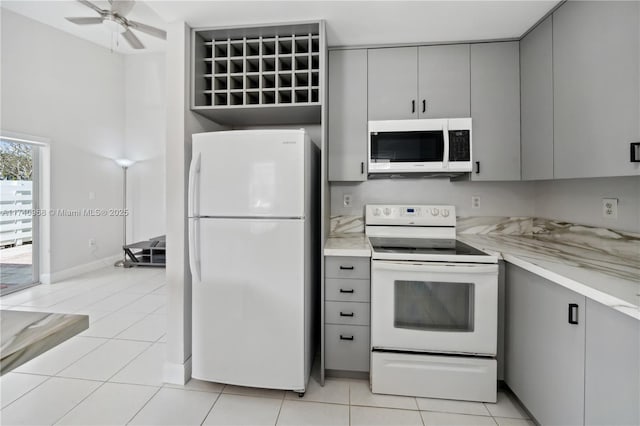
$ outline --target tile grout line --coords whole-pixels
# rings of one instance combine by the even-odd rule
[[[220,398],[222,394],[223,387],[219,393],[217,395],[213,403],[205,415],[200,423],[202,426],[216,405]]]
[[[275,420],[274,425],[275,426],[278,424],[279,418],[282,411],[282,410],[286,396],[286,394],[283,394],[283,399],[282,397],[281,403],[279,408],[278,413]]]
[[[50,424],[54,425],[57,424],[63,418],[88,398],[96,392],[96,391],[104,386],[106,382],[103,382],[83,398],[76,404],[68,410],[61,416]]]
[[[163,387],[159,387],[153,395],[151,395],[149,399],[141,406],[125,424],[129,425],[134,418],[148,405],[151,400],[155,398],[155,396],[159,393],[162,388]]]

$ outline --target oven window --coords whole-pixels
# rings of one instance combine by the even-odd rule
[[[442,162],[444,153],[444,143],[443,130],[438,131],[421,131],[399,132],[379,132],[371,134],[371,160],[374,162]]]
[[[474,283],[435,282],[423,281],[394,281],[394,327],[398,328],[431,331],[470,332],[474,331]]]

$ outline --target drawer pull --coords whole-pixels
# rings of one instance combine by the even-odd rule
[[[354,340],[354,336],[352,335],[350,336],[346,336],[341,334],[340,336],[340,340],[354,341],[352,340]]]
[[[342,270],[354,270],[354,266],[340,266],[339,269]]]
[[[352,312],[340,312],[340,316],[343,317],[354,317],[354,313]]]
[[[341,287],[340,292],[341,293],[354,293],[354,289],[342,289]]]

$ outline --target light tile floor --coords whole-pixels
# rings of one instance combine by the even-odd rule
[[[497,404],[489,404],[371,394],[366,380],[328,379],[323,387],[312,377],[305,396],[301,399],[294,392],[248,388],[192,380],[183,386],[162,383],[162,376],[165,348],[166,299],[164,270],[139,268],[123,269],[110,267],[51,285],[42,285],[0,298],[0,308],[8,309],[89,314],[91,326],[88,330],[0,378],[0,424],[7,426],[20,424],[39,425],[61,424],[66,425],[297,425],[417,425],[531,425],[524,411],[508,394],[500,392]]]

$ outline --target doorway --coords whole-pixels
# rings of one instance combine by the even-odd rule
[[[39,238],[38,234],[39,226],[38,218],[40,214],[39,207],[39,160],[40,148],[38,144],[12,140],[0,137],[0,296],[15,292],[34,285],[39,284]]]

